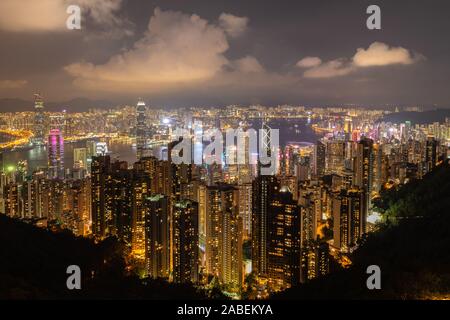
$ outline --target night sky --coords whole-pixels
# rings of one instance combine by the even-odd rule
[[[417,1],[396,0],[384,1],[343,1],[205,0],[201,1],[183,0],[139,1],[134,0],[0,0],[0,98],[18,98],[30,100],[34,92],[41,92],[47,101],[62,101],[78,97],[84,97],[132,104],[141,96],[152,106],[206,106],[236,104],[265,104],[326,105],[353,104],[374,106],[395,105],[423,105],[450,108],[450,2],[445,0]],[[68,16],[65,10],[70,3],[82,6],[82,30],[67,30],[65,23]],[[374,3],[381,7],[381,30],[368,30],[366,26],[366,7]]]

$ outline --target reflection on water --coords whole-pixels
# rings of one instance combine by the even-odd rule
[[[269,122],[271,128],[280,130],[280,142],[281,146],[285,146],[289,142],[314,142],[318,139],[318,135],[313,131],[306,119],[276,119]],[[9,151],[4,153],[4,166],[5,168],[11,165],[15,166],[19,160],[27,160],[28,164],[28,171],[31,172],[39,168],[47,166],[47,149],[44,147],[37,147],[32,149],[24,150]],[[126,143],[115,142],[107,144],[112,157],[125,161],[131,164],[136,161],[136,149],[130,144]],[[73,148],[79,148],[86,147],[86,141],[80,141],[80,142],[65,144],[64,155],[64,160],[65,168],[73,168]],[[252,127],[257,131],[261,126],[261,121],[256,120],[252,122]]]
[[[5,168],[12,165],[15,166],[19,160],[26,160],[28,164],[28,171],[32,172],[37,169],[47,167],[47,151],[46,147],[37,147],[27,150],[20,150],[5,152],[3,156],[4,166]],[[113,159],[117,158],[123,161],[127,161],[129,164],[136,162],[136,150],[130,144],[122,143],[113,143],[109,145],[109,150]],[[64,147],[64,162],[65,168],[73,168],[73,152],[74,148],[81,148],[86,147],[86,140],[74,143],[67,143]]]

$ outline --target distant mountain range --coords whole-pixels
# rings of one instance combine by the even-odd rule
[[[93,108],[108,108],[116,106],[116,104],[109,101],[103,100],[93,100],[86,98],[75,98],[70,100],[62,102],[45,102],[44,105],[46,111],[58,111],[67,110],[67,112],[83,112]],[[21,99],[11,98],[0,99],[0,112],[32,111],[34,108],[34,102]]]
[[[406,121],[411,121],[412,124],[424,124],[436,122],[444,122],[446,118],[450,118],[450,109],[437,109],[435,110],[426,111],[420,112],[405,112],[407,111],[402,112],[392,113],[384,116],[380,121],[390,122],[395,123],[402,123]]]

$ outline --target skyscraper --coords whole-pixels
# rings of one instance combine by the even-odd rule
[[[64,178],[64,141],[62,133],[59,129],[52,129],[49,134],[48,141],[48,162],[49,178],[53,179],[57,178],[62,179]]]
[[[146,268],[148,275],[155,279],[158,278],[169,278],[170,270],[170,228],[169,213],[170,215],[169,201],[168,197],[161,195],[155,195],[145,198],[145,205],[146,210],[145,219],[145,258]]]
[[[136,138],[137,158],[138,160],[145,156],[146,149],[147,145],[147,135],[146,114],[145,116],[146,109],[146,105],[143,100],[139,99],[137,106],[137,117],[136,134]]]
[[[35,104],[34,108],[35,112],[33,134],[34,132],[33,143],[33,144],[37,146],[41,146],[45,144],[45,133],[44,112],[43,114],[44,104],[43,99],[41,95],[40,94],[36,94],[34,95],[35,99]]]
[[[333,226],[334,246],[338,249],[346,252],[353,248],[364,233],[366,229],[366,224],[365,195],[363,190],[353,189],[349,190],[343,190],[338,194],[334,194],[332,202],[333,210]]]
[[[111,195],[108,186],[108,176],[110,173],[110,156],[100,156],[98,157],[92,157],[91,174],[91,202],[92,210],[91,208],[92,220],[92,232],[95,237],[102,238],[107,235],[107,228],[108,220],[106,212],[111,209]]]
[[[85,148],[74,148],[74,167],[77,168],[87,169],[87,149]]]
[[[265,276],[267,275],[268,227],[268,209],[274,195],[280,188],[279,184],[275,176],[267,175],[259,175],[253,182],[252,201],[253,205],[252,224],[252,271],[259,276]]]
[[[300,279],[300,209],[290,192],[286,188],[282,188],[273,198],[269,203],[268,212],[268,239],[267,276],[272,288],[279,289],[290,287],[299,283]]]
[[[324,174],[325,166],[325,162],[326,146],[322,142],[318,140],[314,146],[314,151],[313,155],[314,155],[313,169],[313,173],[315,177],[319,177],[323,175]]]
[[[373,140],[363,137],[357,144],[354,171],[355,176],[354,181],[354,185],[360,188],[364,191],[365,199],[365,204],[364,209],[367,210],[369,209],[371,202],[372,190],[373,186],[374,166]]]
[[[173,207],[173,241],[173,281],[179,283],[188,283],[186,282],[197,283],[199,280],[199,228],[198,203],[190,200],[181,200],[183,201],[176,202]]]
[[[229,286],[229,290],[238,290],[242,284],[243,277],[242,276],[242,221],[239,216],[239,202],[238,204],[239,191],[231,185],[225,184],[220,184],[216,186],[208,186],[204,189],[205,195],[203,198],[205,202],[205,230],[206,228],[205,243],[206,273],[217,276],[222,284]]]
[[[437,158],[437,142],[435,138],[431,136],[429,136],[426,141],[425,156],[425,166],[426,172],[430,172],[436,166]]]

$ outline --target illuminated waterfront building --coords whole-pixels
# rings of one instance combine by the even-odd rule
[[[48,139],[48,174],[49,178],[54,179],[58,178],[59,179],[64,179],[64,141],[62,133],[59,129],[52,129],[49,134]]]
[[[137,104],[136,110],[137,112],[136,138],[137,158],[138,160],[145,156],[146,156],[147,139],[147,135],[146,114],[145,116],[146,110],[146,106],[144,101],[140,99]]]
[[[87,161],[88,155],[87,148],[74,148],[74,168],[78,168],[87,169]]]
[[[34,126],[33,131],[34,135],[33,140],[33,144],[37,146],[41,146],[45,144],[45,120],[43,111],[44,107],[44,104],[43,99],[40,94],[36,94],[34,95],[35,99],[35,104],[34,109],[35,113],[34,122]]]

